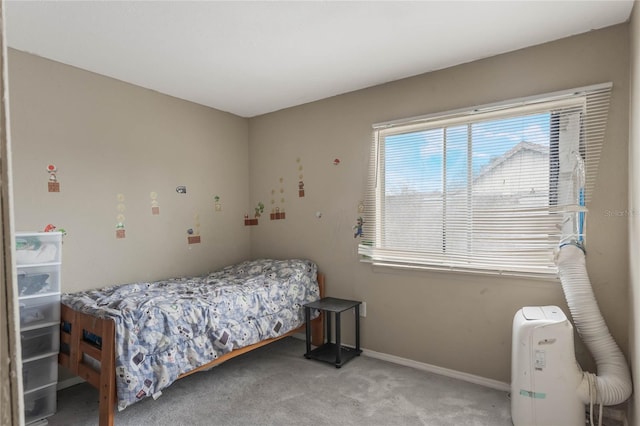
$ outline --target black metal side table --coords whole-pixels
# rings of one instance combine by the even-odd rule
[[[318,360],[334,364],[336,368],[340,368],[347,362],[362,353],[360,346],[360,320],[359,309],[362,302],[356,301],[327,297],[318,301],[309,303],[304,305],[305,310],[306,330],[306,349],[305,358]],[[326,343],[311,350],[311,309],[317,309],[325,312],[324,320],[326,328]],[[355,348],[351,348],[341,345],[341,313],[353,308],[355,309]],[[331,343],[331,312],[335,317],[335,343]]]

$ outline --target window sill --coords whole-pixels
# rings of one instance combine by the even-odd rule
[[[469,276],[496,277],[499,279],[513,279],[530,281],[538,283],[560,284],[560,280],[557,275],[528,273],[524,272],[508,271],[478,269],[428,265],[418,266],[420,265],[406,265],[386,263],[380,263],[367,259],[359,262],[371,265],[372,272],[377,273],[402,273],[406,272],[415,273],[427,273],[450,274]]]

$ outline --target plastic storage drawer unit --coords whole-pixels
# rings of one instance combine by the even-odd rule
[[[61,258],[61,249],[60,245],[61,239],[61,234],[57,232],[53,233],[18,233],[15,238],[16,248],[15,256],[16,263],[19,265],[54,263],[60,262]]]
[[[23,265],[18,265],[18,292],[19,297],[31,296],[50,293],[60,293],[59,272],[60,265],[25,266]]]
[[[22,357],[23,389],[25,424],[31,425],[35,422],[39,423],[56,412],[56,393],[60,328],[61,255],[62,249],[62,232],[18,232],[15,236],[15,258],[17,274],[16,290],[18,295]]]
[[[22,359],[26,361],[34,357],[47,354],[54,352],[58,352],[59,348],[59,324],[50,326],[26,331],[21,331]]]
[[[25,423],[27,424],[48,417],[55,413],[56,409],[56,384],[52,384],[52,385],[29,392],[24,392],[24,405]]]
[[[22,299],[19,301],[20,313],[20,326],[22,329],[29,328],[29,329],[48,324],[59,322],[60,314],[60,299],[59,295],[55,294],[50,296],[45,296],[34,298]]]
[[[41,387],[58,383],[57,382],[57,366],[58,356],[56,352],[54,354],[24,362],[22,367],[23,383],[24,392],[28,392]]]

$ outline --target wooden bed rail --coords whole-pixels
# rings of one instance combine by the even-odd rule
[[[59,363],[80,377],[99,390],[99,425],[113,425],[113,420],[116,397],[115,372],[115,350],[114,346],[115,330],[115,324],[113,320],[94,317],[90,315],[75,311],[65,305],[61,305],[61,323]]]
[[[99,390],[99,426],[113,426],[115,409],[117,400],[115,379],[116,375],[115,364],[115,322],[110,319],[102,319],[80,312],[61,304],[60,350],[58,360],[59,364],[63,366],[86,381]],[[304,333],[306,325],[302,326],[278,337],[261,341],[255,344],[240,348],[227,353],[212,361],[179,376],[178,379],[185,377],[199,371],[206,370],[216,365],[242,354],[297,333]],[[323,314],[312,321],[312,344],[317,347],[324,343]],[[318,272],[318,281],[321,299],[325,294],[325,275]]]

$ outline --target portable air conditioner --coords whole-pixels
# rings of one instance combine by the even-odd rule
[[[524,307],[516,313],[513,323],[511,399],[511,411],[513,424],[517,426],[583,426],[585,422],[585,404],[580,398],[577,391],[582,379],[582,371],[576,361],[574,348],[573,327],[561,309],[555,306],[544,306],[540,307]]]

